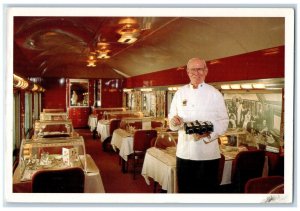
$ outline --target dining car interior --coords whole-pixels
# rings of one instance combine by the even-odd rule
[[[209,72],[204,82],[218,89],[224,99],[229,121],[227,130],[217,138],[221,155],[218,174],[217,194],[287,194],[285,187],[287,181],[284,126],[285,122],[286,60],[287,21],[284,16],[206,16],[198,16],[191,13],[183,16],[152,14],[136,15],[127,13],[123,15],[98,15],[86,13],[82,15],[58,13],[52,13],[50,8],[47,14],[22,12],[11,17],[12,49],[13,105],[10,105],[13,113],[11,150],[12,164],[12,193],[126,193],[161,194],[166,195],[178,193],[176,169],[176,149],[179,137],[178,132],[171,129],[168,116],[175,93],[184,85],[190,82],[187,72],[187,63],[190,58],[204,58]]]

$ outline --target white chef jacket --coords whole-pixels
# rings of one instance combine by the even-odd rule
[[[178,130],[178,140],[176,156],[183,159],[198,160],[211,160],[220,158],[220,154],[219,145],[217,140],[218,136],[223,134],[227,130],[228,124],[228,116],[223,97],[219,91],[212,86],[202,82],[195,90],[191,84],[186,85],[182,87],[176,92],[172,101],[168,117],[170,121],[175,115],[177,115],[182,118],[184,122],[189,122],[197,120],[200,121],[211,121],[214,127],[214,131],[210,134],[211,138],[205,137],[206,141],[210,143],[205,143],[202,139],[195,141],[192,135],[186,134],[182,125],[175,127],[170,123],[170,130]]]

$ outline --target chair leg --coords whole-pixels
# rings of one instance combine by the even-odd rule
[[[136,166],[136,158],[134,154],[133,159],[133,178],[135,181],[135,176],[136,168],[135,170]]]
[[[158,182],[154,181],[154,186],[153,193],[156,193],[157,186]]]

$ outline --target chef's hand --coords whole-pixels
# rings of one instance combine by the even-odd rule
[[[193,135],[192,133],[194,140],[196,140],[197,141],[206,137],[209,137],[210,139],[210,133],[205,133],[201,135],[196,133],[194,133]]]
[[[177,115],[175,116],[171,119],[171,124],[175,127],[183,124],[183,119]]]

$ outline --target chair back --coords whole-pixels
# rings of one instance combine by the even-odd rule
[[[280,176],[269,176],[265,177],[261,177],[255,178],[248,180],[245,186],[245,193],[268,193],[274,188],[279,185],[284,183],[284,177]]]
[[[151,128],[159,128],[163,127],[163,123],[160,121],[151,121]]]
[[[133,150],[136,151],[145,151],[149,148],[151,147],[151,140],[157,136],[157,131],[155,130],[138,130],[134,132],[133,146]]]
[[[275,153],[266,151],[265,154],[268,158],[268,175],[277,176],[284,176],[284,159],[279,153]]]
[[[170,148],[171,147],[176,148],[177,143],[176,142],[172,135],[170,133],[164,132],[162,132],[158,134],[154,143],[153,144],[154,147],[162,149]]]
[[[268,192],[271,194],[283,194],[284,192],[284,184],[281,184],[277,186]]]
[[[111,136],[116,128],[117,130],[120,126],[120,124],[121,120],[119,119],[112,119],[110,122],[110,126],[109,131],[110,129],[110,134]]]
[[[254,150],[252,151],[243,151],[239,152],[233,161],[232,166],[232,175],[231,179],[234,187],[234,191],[240,193],[244,192],[244,188],[246,183],[249,179],[260,177],[262,176],[263,169],[264,165],[265,155],[264,151],[258,150]]]
[[[39,171],[34,174],[32,178],[32,192],[35,193],[83,193],[84,191],[84,186],[85,176],[83,170],[80,168],[70,168],[66,169],[54,170],[49,170]]]
[[[142,129],[142,122],[140,121],[134,121],[136,122],[132,122],[128,123],[128,125],[135,128],[136,129]]]

